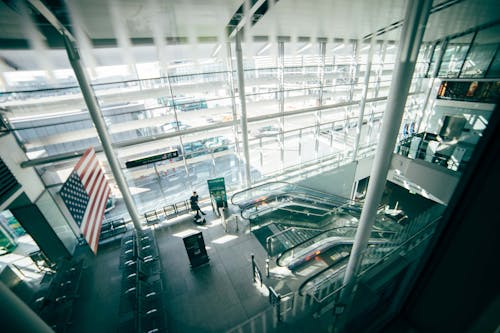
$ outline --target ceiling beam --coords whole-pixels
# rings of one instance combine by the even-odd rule
[[[69,30],[65,27],[53,13],[39,0],[27,0],[30,5],[40,13],[55,29],[63,35],[66,35],[72,42],[76,42],[76,40]]]

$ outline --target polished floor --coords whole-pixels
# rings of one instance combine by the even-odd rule
[[[264,290],[259,290],[253,282],[251,255],[254,254],[258,267],[265,268],[266,251],[249,228],[248,222],[239,219],[238,228],[233,218],[229,224],[226,231],[219,218],[205,208],[207,221],[206,225],[200,226],[194,224],[191,215],[185,215],[161,224],[154,229],[160,254],[162,270],[164,314],[167,332],[178,333],[271,332],[287,332],[300,333],[329,331],[318,327],[327,327],[332,319],[328,316],[321,317],[320,322],[312,317],[293,322],[289,320],[276,325],[275,316]],[[85,333],[90,332],[119,332],[121,284],[122,273],[119,268],[120,256],[120,240],[100,246],[97,256],[92,255],[87,247],[83,246],[78,249],[74,256],[84,258],[84,268],[80,287],[79,298],[74,302],[72,323],[68,328],[69,332]],[[182,237],[202,231],[210,260],[207,264],[192,270]],[[387,204],[394,205],[396,201],[410,215],[414,215],[434,203],[420,199],[395,186],[385,198]],[[273,286],[280,285],[286,292],[287,282],[283,281],[269,281]],[[248,322],[241,330],[237,325]]]
[[[248,230],[248,223],[240,221],[237,232],[235,222],[230,223],[226,233],[219,218],[207,211],[207,224],[199,227],[193,223],[191,217],[187,215],[173,222],[165,223],[156,228],[155,232],[160,252],[163,269],[164,285],[164,303],[168,332],[176,333],[209,332],[224,332],[268,308],[268,298],[256,289],[252,282],[251,253],[263,266],[266,253],[255,237]],[[119,267],[120,241],[100,247],[97,257],[86,255],[86,267],[82,281],[80,300],[75,304],[72,331],[77,332],[115,332],[119,321],[119,307],[121,274]],[[203,233],[210,261],[206,265],[191,269],[182,238],[199,230]]]

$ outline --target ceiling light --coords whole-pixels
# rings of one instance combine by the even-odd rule
[[[261,55],[271,47],[271,43],[268,43],[264,45],[257,53],[258,57],[259,56]]]
[[[301,53],[310,48],[312,45],[313,44],[309,43],[307,44],[299,49],[298,48],[297,53]]]
[[[344,48],[345,46],[345,44],[341,44],[339,45],[334,48],[333,47],[333,51],[336,51]]]
[[[395,46],[393,43],[391,46],[390,44],[387,48],[387,50],[391,50],[395,48]]]
[[[370,45],[367,45],[361,49],[361,51],[365,51],[369,49],[370,47]]]

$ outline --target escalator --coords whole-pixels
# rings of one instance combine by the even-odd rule
[[[356,227],[340,227],[328,230],[317,235],[281,253],[278,257],[276,261],[277,266],[286,267],[292,271],[299,270],[303,266],[310,262],[320,259],[329,265],[336,262],[339,258],[347,257],[341,253],[349,254],[353,243],[356,230]],[[369,241],[369,245],[386,244],[393,239],[389,239],[396,234],[390,231],[374,230]]]
[[[360,204],[351,200],[300,186],[283,182],[271,182],[236,193],[231,198],[232,203],[240,207],[242,218],[249,220],[252,226],[259,226],[271,223],[278,223],[296,227],[322,229],[332,227],[335,220],[339,226],[356,224],[361,211]],[[346,221],[337,221],[343,216]]]
[[[291,227],[291,226],[279,223],[270,223],[253,231],[254,235],[259,239],[265,240],[262,245],[265,247],[270,257],[274,257],[290,248],[302,243],[319,234],[321,230],[296,227]]]

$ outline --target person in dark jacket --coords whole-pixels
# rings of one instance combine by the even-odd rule
[[[206,215],[200,208],[198,204],[199,197],[196,191],[194,191],[192,196],[190,198],[190,202],[191,208],[194,212],[195,210],[198,217],[200,212],[202,215]]]

